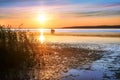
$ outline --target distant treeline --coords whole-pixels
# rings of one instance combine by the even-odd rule
[[[120,25],[101,25],[99,26],[75,26],[67,27],[63,27],[63,29],[89,29],[93,28],[98,29],[106,29],[115,28],[119,28],[120,30]]]

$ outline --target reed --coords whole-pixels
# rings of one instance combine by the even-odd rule
[[[33,42],[34,40],[32,36],[31,37],[30,39],[27,35],[27,32],[23,31],[19,31],[13,30],[10,28],[9,27],[5,28],[5,26],[1,26],[0,24],[0,80],[3,76],[3,79],[5,80],[4,77],[5,79],[6,74],[12,74],[12,72],[14,73],[22,71],[25,71],[27,73],[25,70],[29,70],[30,69],[34,66],[35,66],[36,62],[35,53],[35,48],[33,43],[35,42]],[[12,80],[14,78],[10,79]],[[5,76],[4,75],[5,73]]]

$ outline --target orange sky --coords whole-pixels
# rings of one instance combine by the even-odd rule
[[[69,18],[58,18],[54,17],[50,20],[45,21],[44,23],[40,23],[40,22],[37,18],[21,19],[4,19],[0,20],[1,24],[6,25],[11,25],[17,28],[21,23],[22,25],[23,23],[22,28],[57,28],[64,27],[69,26],[67,27],[72,26],[89,26],[94,25],[92,26],[97,25],[120,25],[120,16],[115,16],[113,17],[88,17],[74,18],[75,17],[71,18],[73,17]]]
[[[87,26],[106,25],[120,25],[120,1],[118,0],[113,0],[109,1],[101,0],[97,1],[91,0],[92,1],[86,0],[67,0],[63,1],[59,0],[54,0],[48,1],[50,0],[45,0],[41,1],[41,0],[36,1],[32,0],[28,1],[20,0],[10,0],[12,1],[7,0],[5,1],[0,1],[0,25],[10,25],[16,28],[20,25],[23,24],[21,27],[24,28],[55,28],[75,26]],[[43,18],[45,17],[44,21],[41,21],[41,19],[38,20],[38,19],[41,14],[44,15]]]

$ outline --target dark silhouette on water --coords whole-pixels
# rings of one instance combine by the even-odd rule
[[[51,34],[54,34],[55,32],[55,30],[53,29],[51,29]]]

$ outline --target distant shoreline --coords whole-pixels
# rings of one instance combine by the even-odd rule
[[[62,27],[62,29],[120,29],[120,25],[102,25],[100,26],[76,26],[66,27]]]

